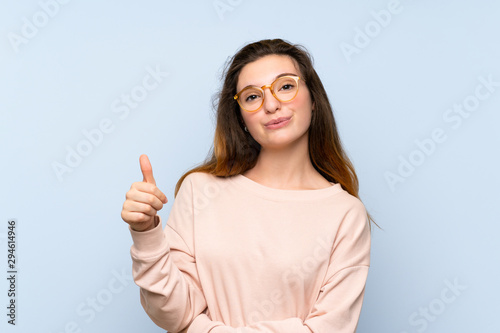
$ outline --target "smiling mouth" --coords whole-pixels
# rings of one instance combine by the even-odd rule
[[[265,126],[269,126],[279,124],[286,121],[290,120],[291,117],[287,117],[289,118],[285,118],[280,120],[276,122],[265,125]]]

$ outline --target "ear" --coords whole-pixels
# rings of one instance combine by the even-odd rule
[[[315,102],[313,102],[312,106],[312,110],[316,109],[315,108]]]

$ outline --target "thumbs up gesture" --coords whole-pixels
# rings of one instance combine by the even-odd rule
[[[152,229],[157,226],[159,219],[157,215],[157,211],[161,210],[164,204],[168,203],[167,196],[157,188],[153,174],[151,165],[147,155],[140,155],[140,166],[143,177],[143,182],[134,182],[131,186],[130,190],[126,193],[126,197],[121,214],[122,219],[129,224],[132,229],[136,231],[146,231]]]

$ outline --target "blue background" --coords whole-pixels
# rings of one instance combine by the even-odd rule
[[[500,77],[500,3],[491,1],[277,1],[222,0],[218,1],[41,1],[3,2],[0,14],[0,145],[2,188],[0,195],[0,267],[6,273],[7,219],[18,219],[18,314],[16,327],[6,324],[7,280],[0,282],[1,332],[163,332],[151,322],[140,305],[138,287],[131,281],[130,234],[120,215],[126,192],[134,181],[142,180],[138,159],[143,152],[149,155],[158,186],[170,200],[160,213],[165,222],[173,201],[174,186],[182,174],[204,160],[212,144],[215,122],[210,100],[220,86],[220,75],[225,61],[246,43],[266,38],[281,38],[303,45],[310,51],[333,106],[340,134],[360,179],[360,197],[383,230],[373,228],[371,265],[358,332],[498,332],[498,297],[499,211]],[[140,88],[149,70],[162,72],[153,89]],[[138,102],[127,110],[120,98],[133,92]],[[86,154],[68,166],[67,155],[78,149]],[[92,145],[83,132],[95,133]],[[95,134],[101,123],[108,133]]]

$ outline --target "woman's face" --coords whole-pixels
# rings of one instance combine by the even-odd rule
[[[264,102],[261,108],[254,112],[248,112],[240,108],[241,113],[246,126],[249,132],[256,141],[260,144],[262,148],[281,148],[301,140],[307,140],[307,135],[311,120],[311,113],[315,103],[312,103],[309,91],[305,83],[299,79],[299,88],[298,93],[294,99],[288,102],[281,102],[274,97],[268,88],[264,89]],[[302,77],[302,73],[299,70],[294,60],[290,57],[282,55],[268,55],[244,66],[241,71],[238,80],[236,90],[238,92],[246,86],[251,85],[259,87],[270,84],[275,80],[277,76],[284,73],[296,75]],[[272,120],[282,117],[290,118],[287,124],[279,128],[271,128],[265,125]]]

